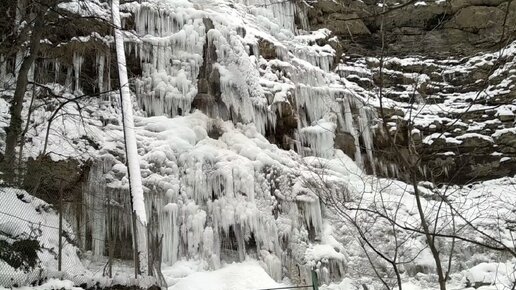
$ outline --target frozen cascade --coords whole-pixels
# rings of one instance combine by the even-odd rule
[[[259,259],[272,277],[279,279],[284,275],[284,263],[290,264],[295,256],[285,260],[285,248],[297,249],[298,265],[302,260],[302,244],[297,245],[298,240],[309,240],[312,231],[316,242],[321,236],[323,221],[320,202],[305,186],[303,178],[297,178],[290,173],[290,166],[278,164],[278,160],[282,162],[292,162],[280,158],[270,159],[262,155],[261,150],[245,140],[258,140],[263,137],[252,127],[241,127],[245,134],[237,133],[231,124],[227,123],[222,127],[225,133],[217,140],[206,138],[206,131],[211,125],[196,113],[189,119],[198,121],[176,125],[181,120],[160,118],[151,120],[146,126],[146,132],[153,132],[165,138],[144,148],[141,163],[143,180],[146,190],[147,212],[155,214],[159,224],[159,232],[163,234],[163,261],[170,265],[182,258],[203,259],[209,268],[219,268],[222,262],[234,259],[240,261],[249,256]],[[112,200],[111,217],[95,219],[81,235],[86,246],[90,236],[94,235],[100,241],[106,240],[107,220],[121,223],[115,235],[117,245],[130,240],[130,228],[121,209],[129,204],[125,167],[108,154],[103,160],[92,167],[85,196],[89,196],[88,208],[84,213],[84,220],[99,212],[106,212],[106,199]],[[107,250],[101,245],[92,244],[94,255],[102,255]],[[170,133],[172,132],[190,144],[177,143]],[[335,127],[335,116],[326,116],[326,122]],[[272,214],[279,202],[282,209],[276,216]],[[270,150],[280,150],[272,145],[268,145]],[[298,231],[306,226],[309,230]],[[170,132],[162,128],[170,128]]]
[[[171,11],[163,9],[158,10],[147,2],[135,7],[126,4],[126,9],[134,10],[136,31],[140,38],[128,37],[127,41],[135,42],[135,56],[141,61],[142,77],[135,82],[139,103],[148,115],[166,115],[171,117],[184,114],[189,112],[191,103],[197,92],[196,81],[202,61],[202,53],[205,36],[205,29],[202,19],[202,15],[188,13],[188,9],[175,9]]]
[[[145,117],[138,126],[141,134],[141,166],[146,198],[147,212],[154,214],[159,223],[159,232],[163,234],[163,262],[172,264],[181,259],[202,259],[209,268],[218,268],[221,264],[233,260],[243,260],[248,256],[259,259],[271,276],[278,280],[285,276],[285,268],[302,263],[306,245],[319,242],[323,229],[323,209],[318,198],[307,193],[302,177],[292,173],[292,169],[300,164],[292,161],[294,153],[280,150],[266,140],[264,132],[275,128],[276,117],[271,108],[291,102],[293,112],[298,114],[297,140],[312,148],[311,155],[330,159],[338,157],[338,150],[334,150],[334,137],[341,131],[351,134],[355,141],[355,161],[363,167],[361,148],[365,148],[368,159],[372,160],[371,114],[359,99],[349,93],[336,74],[332,73],[334,52],[331,47],[305,46],[303,38],[295,39],[294,15],[297,9],[292,2],[271,3],[267,0],[239,0],[235,5],[249,5],[253,19],[258,19],[257,26],[269,29],[278,59],[267,61],[257,53],[258,28],[247,26],[242,22],[228,20],[197,8],[191,2],[157,1],[124,4],[124,9],[134,14],[134,28],[139,38],[126,34],[127,55],[140,62],[143,77],[133,80],[139,105],[148,116],[166,115],[177,118]],[[109,219],[122,223],[115,237],[120,244],[131,232],[120,209],[130,201],[123,197],[127,182],[123,166],[112,155],[111,147],[102,162],[93,166],[85,193],[89,206],[84,215],[95,216],[95,208],[112,207],[111,217],[96,219],[80,234],[86,248],[92,235],[101,241],[107,238],[107,226]],[[230,123],[210,119],[199,112],[191,112],[191,103],[197,92],[197,80],[202,63],[205,40],[216,47],[217,62],[212,65],[219,75],[220,99],[230,111]],[[96,64],[99,74],[98,85],[101,92],[108,84],[109,55],[98,55]],[[284,70],[265,82],[259,65],[280,64]],[[92,242],[93,255],[105,254],[106,246]],[[207,31],[203,18],[210,18],[215,28]],[[221,136],[208,138],[208,132],[215,127]],[[305,269],[297,269],[298,273],[310,272]]]
[[[275,115],[268,110],[268,101],[259,82],[259,76],[255,63],[251,61],[239,35],[234,30],[225,35],[221,33],[224,29],[221,24],[215,23],[217,29],[213,29],[208,32],[208,41],[213,43],[217,50],[217,55],[219,62],[216,67],[220,74],[220,84],[223,102],[235,116],[231,119],[246,123],[253,122],[261,134],[265,133],[267,126],[275,124]]]
[[[142,76],[132,80],[131,84],[138,96],[138,105],[147,116],[159,116],[137,119],[138,139],[147,210],[159,224],[159,233],[163,234],[163,262],[172,264],[181,259],[202,259],[211,270],[233,259],[241,261],[249,257],[258,259],[274,279],[281,280],[290,266],[302,264],[306,247],[321,242],[324,210],[318,198],[306,190],[305,177],[294,169],[303,170],[295,158],[337,158],[340,151],[334,149],[334,136],[343,131],[354,137],[356,162],[363,167],[361,147],[369,160],[373,161],[371,120],[375,118],[359,98],[350,94],[332,69],[335,52],[329,45],[317,46],[314,40],[327,37],[326,32],[309,33],[296,30],[294,18],[303,14],[292,1],[238,0],[233,5],[246,10],[223,8],[240,13],[221,15],[223,4],[149,0],[142,3],[132,2],[122,5],[127,13],[125,23],[138,37],[129,32],[124,35],[131,68],[141,71]],[[107,240],[114,240],[117,249],[131,248],[130,226],[127,211],[123,210],[130,202],[127,192],[127,174],[121,162],[124,153],[115,133],[102,149],[101,157],[91,168],[82,198],[87,207],[75,213],[76,225],[87,223],[76,229],[82,245],[96,256],[107,255]],[[197,93],[197,85],[206,39],[216,48],[217,61],[212,66],[218,73],[215,83],[220,86],[220,100],[230,111],[230,122],[211,119],[198,112],[191,112],[191,104]],[[312,152],[301,157],[269,143],[264,135],[275,129],[277,118],[274,108],[290,107],[298,119],[295,133],[301,143],[310,147]],[[55,62],[54,66],[56,82],[65,77],[58,75],[66,72],[66,84],[70,90],[80,94],[80,76],[82,64],[90,56],[75,52],[72,64]],[[99,53],[94,57],[99,92],[110,90],[110,54]],[[258,38],[269,41],[277,57],[271,60],[261,57],[258,51]],[[331,261],[320,270],[326,274],[334,267]],[[272,72],[260,71],[262,65],[277,68]],[[215,28],[207,31],[206,18],[210,19]],[[217,131],[217,137],[209,138],[211,130]],[[306,268],[298,269],[298,273],[309,273]],[[176,117],[171,120],[157,115]],[[110,127],[110,134],[117,130]]]
[[[335,50],[328,45],[322,47],[316,46],[297,45],[294,49],[293,54],[298,58],[308,62],[314,66],[318,67],[326,72],[330,72],[333,65],[333,61],[335,56]]]

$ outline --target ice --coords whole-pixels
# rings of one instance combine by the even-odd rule
[[[81,89],[80,86],[80,74],[82,65],[84,61],[84,60],[83,56],[82,56],[76,52],[75,52],[73,56],[73,67],[75,80],[74,91],[76,94],[80,94]]]
[[[97,82],[99,92],[104,92],[105,90],[104,78],[105,70],[105,57],[102,55],[97,55],[96,58],[96,63],[98,78]]]
[[[171,264],[175,263],[178,259],[179,239],[179,223],[178,219],[179,211],[179,206],[174,203],[168,203],[163,209],[163,216],[159,216],[161,231],[164,235],[163,239],[163,243],[168,246],[163,248],[163,258],[162,260],[164,263]]]
[[[335,122],[337,120],[332,121],[321,119],[311,126],[300,129],[300,138],[301,142],[306,143],[310,146],[315,156],[328,158],[333,157],[334,151],[334,141],[336,125]],[[331,116],[327,119],[336,118],[336,116]]]
[[[202,20],[202,12],[188,13],[196,10],[185,8],[179,9],[168,3],[164,5],[167,9],[158,9],[150,3],[146,2],[128,8],[135,11],[135,19],[136,31],[141,38],[135,38],[129,37],[129,41],[134,42],[135,50],[135,55],[140,61],[142,69],[142,78],[136,82],[136,91],[139,97],[138,101],[148,115],[162,115],[175,116],[184,114],[190,111],[190,105],[197,92],[196,81],[202,61],[202,52],[205,36],[205,30]]]
[[[359,123],[361,135],[363,139],[368,159],[370,163],[374,174],[375,170],[374,160],[373,155],[373,148],[372,139],[373,135],[371,128],[372,127],[371,120],[375,117],[371,116],[372,110],[369,109],[362,105],[359,108]]]
[[[357,128],[355,128],[353,115],[351,110],[351,106],[349,98],[347,99],[343,99],[342,103],[344,107],[344,122],[343,131],[347,133],[351,134],[354,140],[355,150],[355,156],[354,154],[355,161],[358,165],[363,167],[364,165],[361,153],[360,147],[359,136],[357,132]]]

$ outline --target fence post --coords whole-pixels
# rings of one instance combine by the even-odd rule
[[[63,236],[63,189],[64,185],[63,187],[62,181],[60,186],[59,193],[59,213],[58,240],[58,271],[62,271],[62,260],[63,240],[62,242]]]
[[[312,282],[312,286],[313,290],[319,290],[318,286],[319,282],[318,284],[318,279],[317,274],[314,269],[311,270]]]

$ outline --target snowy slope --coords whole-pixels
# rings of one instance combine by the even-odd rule
[[[0,259],[0,280],[5,283],[9,280],[9,284],[2,286],[21,285],[26,285],[42,278],[53,277],[65,278],[76,277],[87,273],[77,255],[78,248],[73,244],[68,241],[64,241],[63,252],[63,268],[67,270],[62,273],[57,272],[57,261],[59,218],[57,214],[50,205],[39,199],[31,196],[25,191],[5,187],[0,189],[0,239],[4,240],[11,243],[17,239],[35,239],[39,241],[41,249],[37,254],[39,262],[35,268],[25,273],[22,269],[16,270],[4,261]],[[72,242],[75,238],[71,226],[65,221],[63,228]]]

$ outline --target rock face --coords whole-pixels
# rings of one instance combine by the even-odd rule
[[[421,179],[463,184],[474,181],[495,178],[516,173],[512,135],[516,105],[514,45],[505,47],[516,28],[516,5],[510,1],[497,0],[453,1],[437,2],[414,1],[401,4],[387,1],[385,7],[373,1],[318,1],[309,12],[309,20],[312,27],[328,27],[339,40],[344,55],[339,57],[337,71],[345,79],[372,93],[371,97],[378,97],[378,91],[382,86],[384,103],[390,103],[384,109],[389,134],[393,135],[402,152],[410,146],[414,146],[421,158]],[[396,162],[384,131],[375,135],[375,147],[376,173],[397,177]],[[381,75],[378,58],[364,58],[356,55],[379,55],[381,51],[382,35],[383,26],[386,58]],[[345,136],[336,136],[336,143],[346,152],[350,152]]]
[[[349,71],[359,62],[366,63],[366,70],[373,79],[369,81],[356,75],[344,76],[349,80],[366,89],[383,85],[383,101],[389,105],[385,110],[387,129],[401,148],[415,147],[421,159],[421,179],[462,184],[516,174],[514,127],[516,110],[515,97],[516,93],[515,86],[516,78],[512,73],[516,67],[514,44],[505,49],[468,58],[450,58],[439,60],[422,57],[401,58],[391,57],[385,59],[382,75],[380,76],[378,59],[347,59],[339,68],[344,71]],[[375,154],[379,174],[397,176],[387,164],[395,163],[392,157],[394,153],[383,132],[375,135]]]
[[[203,49],[203,63],[199,70],[197,89],[197,94],[192,103],[192,109],[198,109],[210,116],[218,116],[225,120],[229,120],[229,112],[227,106],[221,101],[220,75],[219,70],[213,66],[217,61],[217,57],[215,45],[209,40],[207,35],[210,30],[215,28],[210,18],[205,18],[203,21],[205,27],[206,37]]]
[[[505,0],[459,0],[428,2],[424,1],[405,1],[405,5],[397,1],[386,1],[385,10],[379,1],[349,1],[344,0],[336,1],[325,0],[315,3],[309,13],[310,24],[314,27],[327,27],[340,37],[348,53],[375,54],[381,49],[381,31],[382,23],[385,34],[385,47],[389,54],[405,55],[410,54],[426,54],[447,56],[448,55],[468,55],[488,49],[500,48],[515,29],[516,19],[516,4]]]

